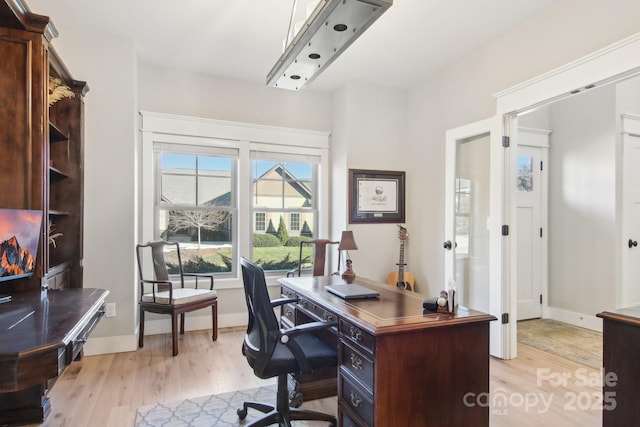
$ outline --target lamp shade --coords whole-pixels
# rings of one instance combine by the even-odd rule
[[[341,240],[339,245],[338,250],[357,250],[358,248],[356,244],[354,239],[353,232],[351,231],[343,231],[342,234]]]

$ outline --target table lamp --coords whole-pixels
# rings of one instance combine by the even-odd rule
[[[352,269],[352,262],[349,256],[348,250],[356,250],[358,249],[354,239],[352,231],[343,231],[341,240],[338,248],[339,254],[338,266],[341,267],[340,260],[341,255],[342,251],[346,251],[346,269],[342,275],[342,278],[348,283],[352,283],[356,276]]]

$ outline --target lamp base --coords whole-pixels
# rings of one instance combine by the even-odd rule
[[[353,283],[353,280],[354,282],[356,276],[354,272],[352,271],[345,271],[342,275],[343,280],[344,280],[349,284]]]

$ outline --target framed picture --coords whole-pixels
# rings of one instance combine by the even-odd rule
[[[405,172],[393,171],[359,170],[349,169],[349,223],[405,223]]]

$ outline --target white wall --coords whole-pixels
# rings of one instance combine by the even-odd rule
[[[603,310],[615,308],[616,296],[616,166],[615,87],[603,87],[565,100],[550,107],[550,119],[549,182],[549,306],[579,313],[594,314]]]
[[[329,93],[308,91],[294,92],[271,88],[264,85],[216,77],[199,73],[165,68],[139,63],[139,110],[232,121],[331,132],[331,102]]]
[[[405,171],[407,186],[414,185],[413,172],[408,168],[405,150],[406,91],[364,84],[349,84],[334,93],[332,106],[334,128],[333,129],[332,148],[334,168],[332,178],[332,235],[339,238],[341,230],[351,229],[359,249],[349,253],[353,263],[353,270],[357,275],[385,282],[389,272],[396,271],[399,253],[398,227],[394,224],[348,224],[348,169],[363,169]],[[408,238],[405,249],[407,253],[412,251],[411,238]],[[411,265],[408,265],[406,271],[411,272]]]
[[[85,98],[84,197],[84,287],[104,288],[110,291],[107,301],[116,303],[117,317],[103,319],[94,333],[93,337],[124,337],[108,343],[109,350],[118,351],[135,346],[134,328],[135,322],[135,276],[134,249],[137,231],[136,212],[136,170],[137,98],[136,75],[137,63],[134,45],[130,41],[88,33],[77,33],[72,29],[65,29],[64,36],[54,41],[54,46],[71,72],[74,78],[87,81],[90,89]],[[92,348],[88,345],[87,354],[92,354]]]
[[[574,0],[563,0],[548,11],[522,24],[465,58],[431,76],[425,76],[425,80],[408,93],[406,169],[413,172],[408,197],[411,201],[408,216],[412,220],[408,225],[412,231],[412,249],[408,254],[408,262],[418,282],[427,283],[431,294],[445,287],[443,263],[444,219],[444,143],[446,130],[493,116],[496,112],[493,94],[555,68],[640,31],[637,19],[640,14],[640,2],[633,0],[614,0],[609,2]]]

